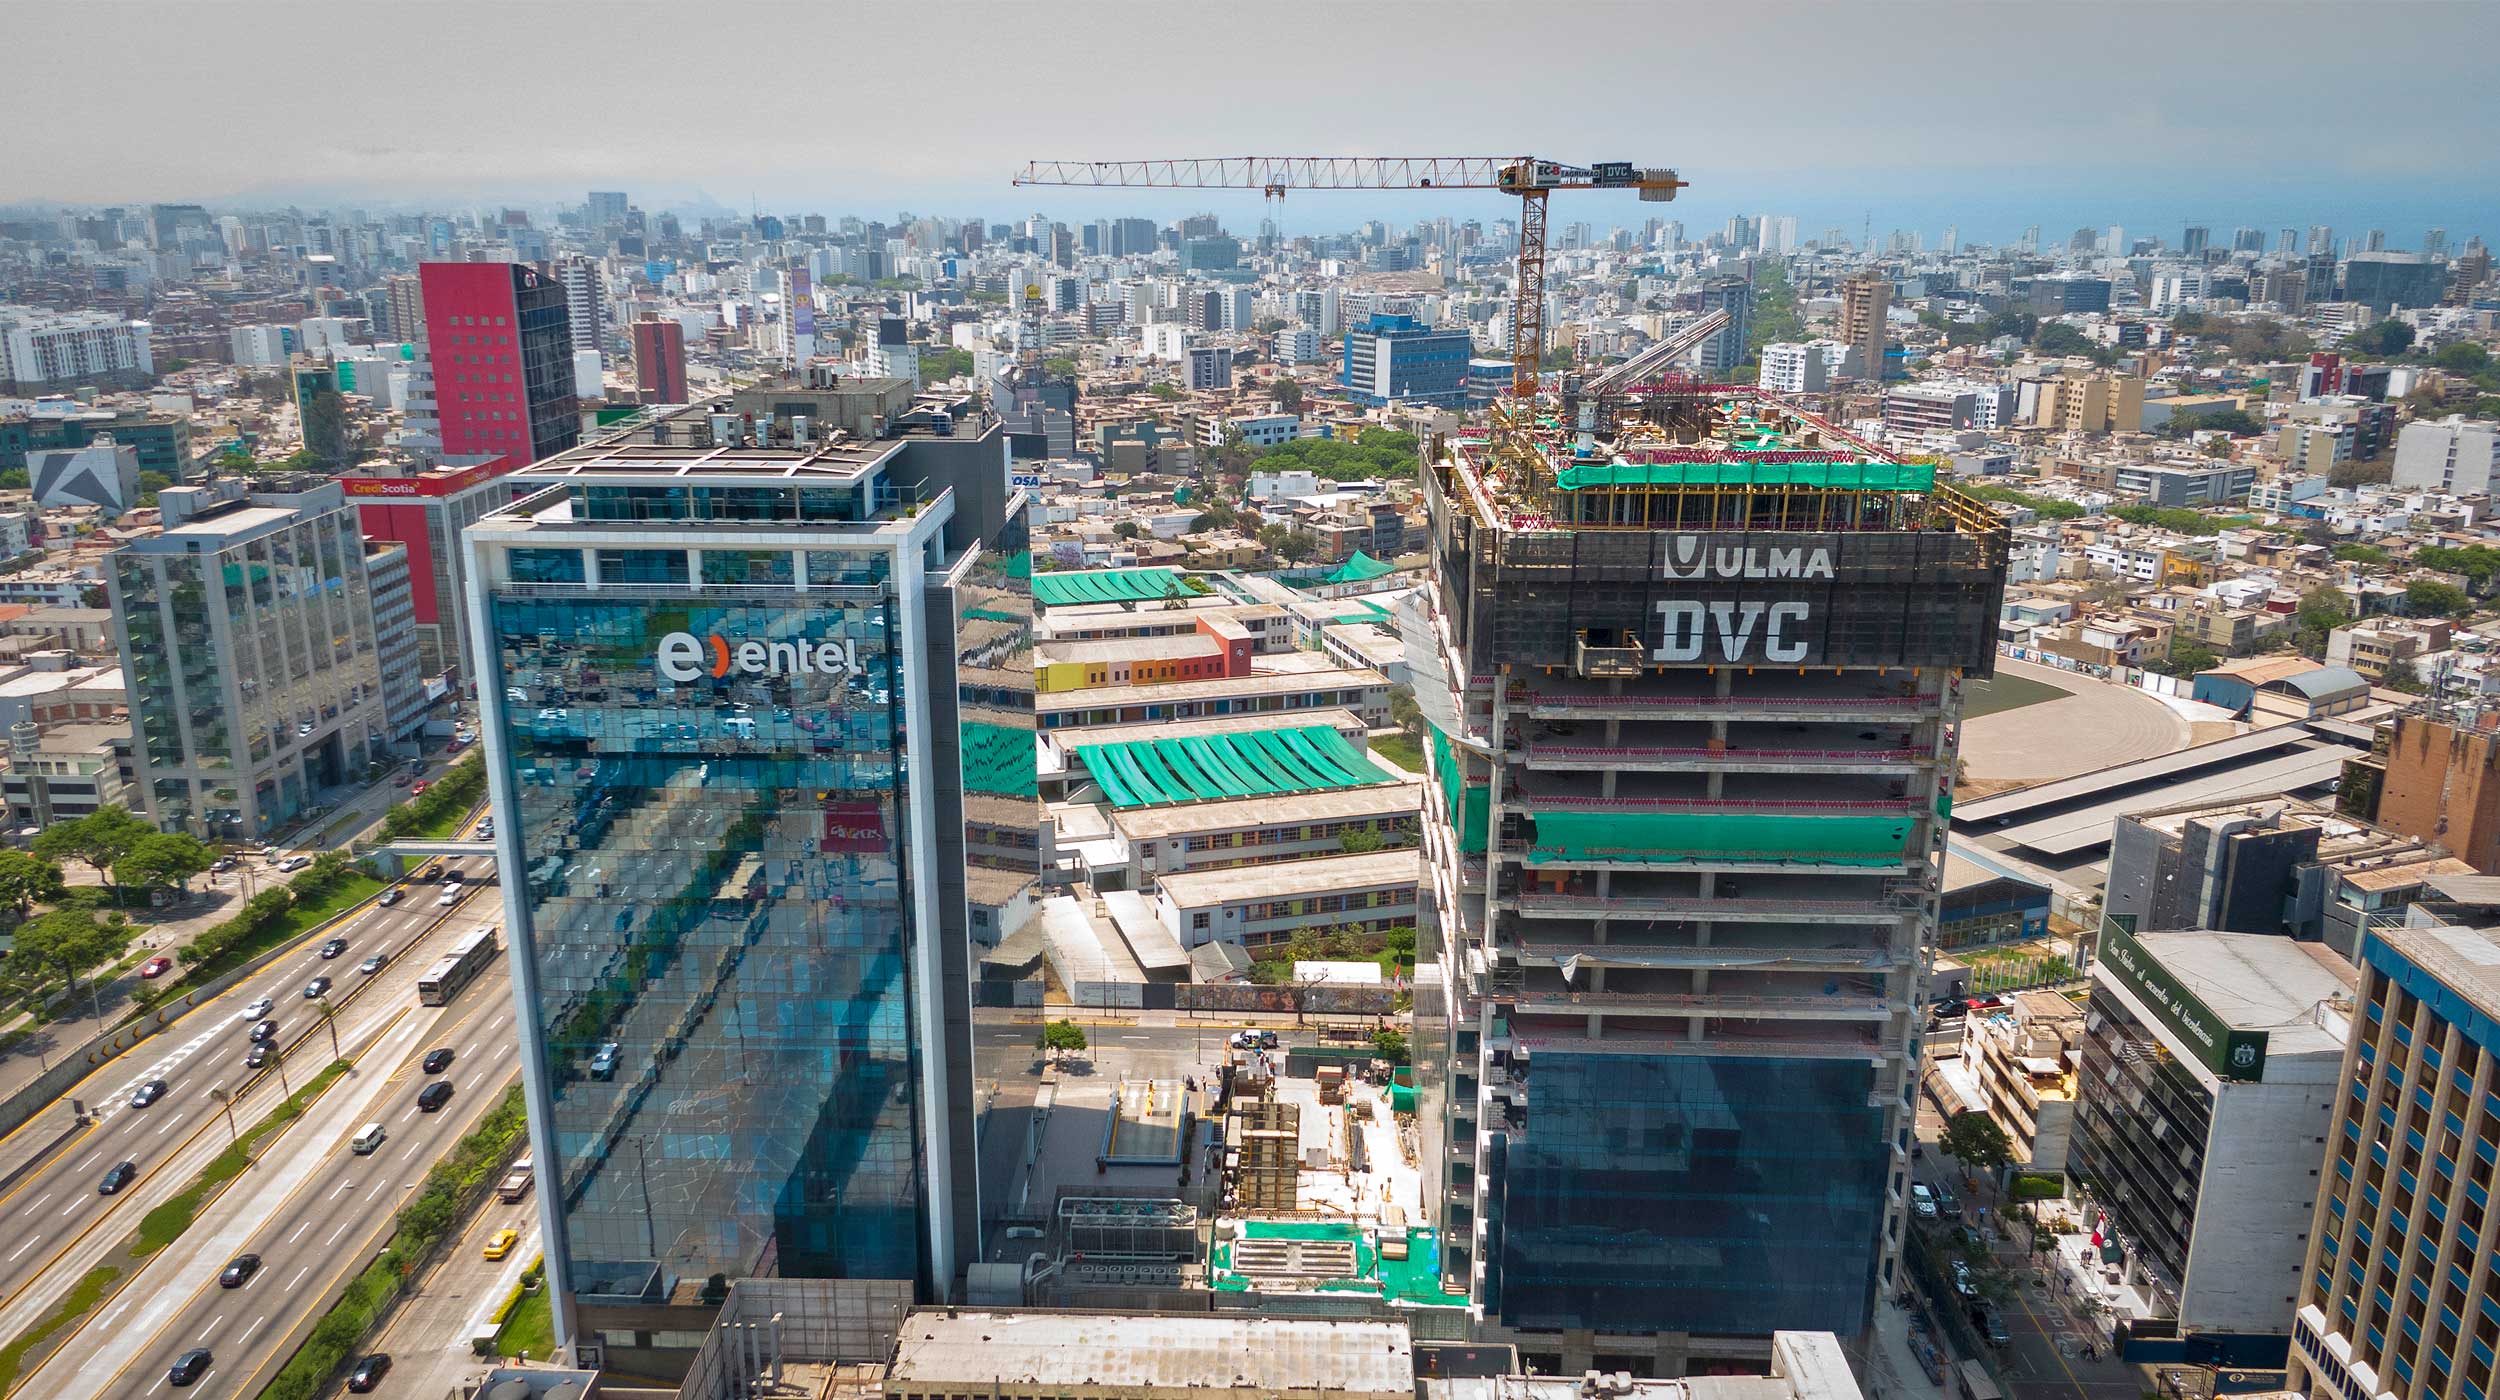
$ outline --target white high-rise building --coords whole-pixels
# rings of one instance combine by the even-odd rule
[[[2398,436],[2391,482],[2398,487],[2435,490],[2455,495],[2487,495],[2500,485],[2500,428],[2488,422],[2471,422],[2459,414],[2437,421],[2418,421],[2406,424]]]
[[[1761,349],[1759,383],[1763,389],[1784,394],[1803,394],[1823,391],[1829,383],[1826,359],[1817,346],[1801,342],[1768,343]]]
[[[559,277],[565,291],[568,316],[574,347],[601,350],[609,349],[600,264],[590,258],[572,258],[560,266]]]
[[[33,385],[115,374],[153,375],[149,323],[94,311],[57,312],[35,307],[0,306],[0,382]]]

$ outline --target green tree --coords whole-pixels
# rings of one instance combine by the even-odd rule
[[[1041,1032],[1040,1045],[1056,1057],[1087,1050],[1089,1041],[1083,1028],[1068,1020],[1062,1019],[1045,1024]]]
[[[312,453],[324,467],[344,466],[348,460],[348,426],[344,398],[334,389],[325,388],[306,398],[302,405],[302,434],[306,452]]]
[[[0,906],[22,919],[35,905],[59,900],[66,891],[60,867],[53,862],[21,851],[0,850]]]
[[[2352,335],[2345,344],[2359,354],[2383,356],[2401,355],[2412,345],[2417,334],[2410,324],[2390,318],[2380,321]]]
[[[1302,388],[1298,381],[1290,378],[1280,377],[1271,382],[1279,408],[1287,412],[1299,412],[1304,401]]]
[[[2360,543],[2344,543],[2333,546],[2332,556],[2339,561],[2352,563],[2374,568],[2388,566],[2392,561],[2392,557],[2384,548]]]
[[[1397,1030],[1384,1028],[1374,1032],[1372,1038],[1375,1056],[1396,1065],[1408,1063],[1409,1045],[1407,1037]]]
[[[2220,657],[2208,648],[2194,641],[2174,636],[2166,658],[2162,664],[2154,668],[2173,676],[2190,677],[2220,665]]]
[[[1297,563],[1312,556],[1318,551],[1320,544],[1317,536],[1307,531],[1296,529],[1287,533],[1276,549],[1279,555],[1288,563]]]
[[[139,474],[138,482],[144,501],[152,500],[156,495],[174,484],[173,479],[161,472],[144,471]]]
[[[1341,851],[1346,854],[1361,854],[1375,852],[1381,849],[1385,843],[1382,834],[1376,826],[1350,828],[1340,836]]]
[[[248,474],[256,468],[256,461],[252,455],[238,446],[229,446],[211,459],[210,466],[212,473],[237,473]]]
[[[194,837],[181,833],[152,833],[138,839],[113,866],[114,877],[122,884],[150,890],[169,886],[186,888],[189,879],[206,871],[215,860],[212,851]]]
[[[2304,654],[2316,659],[2324,656],[2329,633],[2352,619],[2350,604],[2341,593],[2331,588],[2318,588],[2303,596],[2297,615],[2296,647]]]
[[[1991,1173],[2010,1162],[2012,1146],[2007,1134],[1984,1112],[1970,1111],[1954,1115],[1946,1124],[1939,1142],[1940,1149],[1968,1167]]]
[[[2492,357],[2481,345],[2470,341],[2460,341],[2442,347],[2431,355],[2431,363],[2440,369],[2461,375],[2472,376],[2482,372],[2490,366]]]
[[[1168,402],[1178,401],[1187,397],[1187,391],[1174,384],[1167,382],[1158,382],[1148,387],[1148,392],[1158,399]]]
[[[65,821],[55,821],[36,836],[30,846],[35,855],[52,860],[76,859],[88,865],[108,887],[114,884],[111,868],[143,838],[155,834],[155,828],[120,805],[107,805],[86,816]]]
[[[21,925],[15,934],[13,957],[26,959],[34,965],[61,971],[74,998],[78,990],[79,975],[103,965],[119,955],[128,940],[127,928],[110,928],[99,924],[86,909],[66,909],[44,914]]]
[[[2440,581],[2423,579],[2408,583],[2405,593],[2407,614],[2417,617],[2444,616],[2459,617],[2470,616],[2474,609],[2471,599],[2463,589]]]
[[[1132,520],[1120,520],[1113,525],[1114,536],[1121,539],[1136,539],[1145,533],[1144,528]]]
[[[2078,329],[2062,322],[2048,322],[2040,326],[2034,341],[2034,347],[2043,354],[2055,356],[2092,355],[2100,348]]]
[[[31,481],[28,471],[22,468],[0,470],[0,489],[11,490],[26,490],[31,488]]]

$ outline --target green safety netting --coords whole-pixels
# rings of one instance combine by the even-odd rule
[[[1384,783],[1392,779],[1327,725],[1260,730],[1195,737],[1078,746],[1076,751],[1091,776],[1119,808],[1333,790]]]
[[[1033,731],[972,720],[961,725],[961,765],[965,789],[972,792],[1009,797],[1032,798],[1038,795],[1037,754]]]
[[[1033,578],[1034,598],[1044,606],[1067,606],[1083,604],[1142,601],[1193,596],[1193,591],[1185,584],[1179,571],[1168,568],[1140,568],[1087,571],[1037,573]]]
[[[1577,860],[1670,863],[1708,858],[1851,865],[1898,865],[1904,860],[1916,825],[1909,817],[1779,816],[1737,813],[1654,813],[1539,811],[1534,818],[1535,835],[1528,855],[1532,864]]]
[[[1799,486],[1826,489],[1920,492],[1934,490],[1937,469],[1935,464],[1837,461],[1788,463],[1723,461],[1671,463],[1597,463],[1563,467],[1556,480],[1563,489],[1594,487],[1654,485],[1669,486]]]
[[[1008,577],[1019,579],[1028,579],[1033,577],[1032,559],[1031,550],[1018,550],[1004,561],[1003,570]]]
[[[1434,764],[1445,801],[1447,817],[1459,838],[1462,851],[1475,853],[1487,850],[1489,822],[1489,786],[1462,784],[1455,754],[1444,735],[1437,727],[1426,724],[1434,754]]]

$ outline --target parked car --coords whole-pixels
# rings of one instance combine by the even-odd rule
[[[333,984],[328,976],[316,976],[307,983],[303,990],[303,997],[308,1000],[315,1000],[327,994]]]
[[[115,1195],[134,1180],[139,1174],[134,1162],[125,1160],[110,1168],[99,1181],[98,1194],[104,1196]]]
[[[133,1093],[130,1100],[130,1106],[135,1109],[144,1108],[161,1099],[167,1089],[166,1082],[160,1079],[152,1079],[140,1085]]]
[[[1977,1290],[1969,1265],[1965,1260],[1956,1259],[1952,1263],[1953,1286],[1957,1294],[1967,1299],[1977,1297]]]
[[[235,1257],[220,1274],[219,1283],[222,1288],[236,1288],[244,1285],[257,1273],[263,1263],[260,1255],[253,1253],[245,1253]]]
[[[428,1052],[421,1061],[421,1070],[428,1075],[439,1075],[453,1063],[456,1053],[449,1047],[439,1047]]]
[[[325,960],[335,959],[348,949],[348,941],[343,937],[333,937],[320,946],[319,955]]]
[[[177,1387],[188,1387],[203,1378],[213,1366],[213,1355],[208,1348],[201,1347],[185,1352],[167,1372],[167,1383]]]
[[[2010,1332],[2002,1309],[1992,1304],[1985,1308],[1982,1320],[1982,1331],[1992,1345],[2003,1347],[2010,1345]]]
[[[386,1353],[371,1353],[359,1359],[347,1375],[346,1388],[352,1393],[368,1393],[375,1389],[392,1364],[392,1358]]]
[[[1915,1213],[1922,1219],[1938,1219],[1939,1212],[1934,1193],[1925,1183],[1915,1182],[1909,1187]]]
[[[514,1228],[504,1228],[496,1231],[489,1239],[482,1251],[483,1257],[489,1260],[501,1260],[509,1256],[517,1245],[520,1233]]]
[[[139,976],[144,980],[154,980],[172,969],[173,961],[169,956],[158,955],[148,959],[139,970]]]
[[[288,858],[280,864],[279,868],[282,873],[290,873],[307,868],[313,863],[311,858],[303,855],[297,855]]]
[[[426,1085],[417,1098],[417,1105],[420,1111],[429,1113],[437,1111],[449,1101],[453,1094],[453,1086],[449,1080],[437,1080]]]

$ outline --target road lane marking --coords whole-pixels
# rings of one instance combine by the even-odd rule
[[[31,1237],[8,1257],[10,1262],[14,1262],[39,1242],[39,1237]]]
[[[75,1210],[80,1203],[79,1199],[74,1196],[57,1215],[65,1217]]]
[[[340,1226],[325,1243],[325,1247],[336,1244],[340,1236],[357,1223],[355,1220],[351,1219],[343,1222]]]
[[[291,1245],[309,1228],[311,1221],[307,1219],[298,1225],[295,1231],[289,1235],[286,1242]]]
[[[52,1193],[47,1191],[44,1196],[31,1203],[19,1213],[21,1218],[33,1212],[47,1201]]]
[[[311,1267],[307,1265],[300,1270],[298,1275],[290,1282],[288,1290],[291,1294],[309,1273]]]
[[[255,1319],[253,1323],[243,1331],[240,1338],[247,1338],[256,1333],[265,1321],[267,1315],[263,1314]]]
[[[334,1200],[342,1193],[353,1186],[352,1179],[342,1179],[339,1185],[325,1199]]]
[[[205,1328],[195,1338],[195,1343],[204,1342],[207,1338],[223,1321],[222,1314],[211,1320]]]

